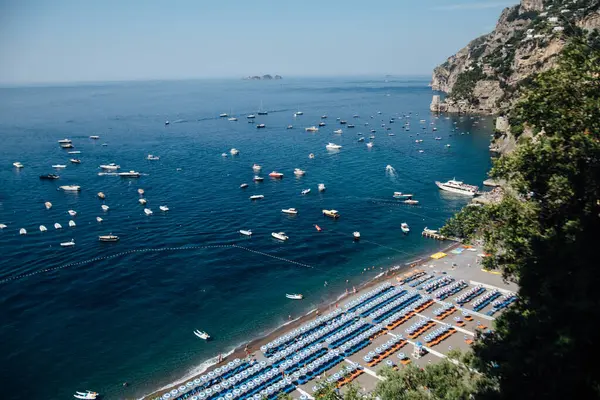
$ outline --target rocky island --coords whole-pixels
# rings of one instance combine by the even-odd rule
[[[246,80],[279,80],[283,79],[282,76],[278,75],[275,75],[273,76],[269,74],[268,74],[261,76],[257,75],[253,76],[249,76],[242,79]]]

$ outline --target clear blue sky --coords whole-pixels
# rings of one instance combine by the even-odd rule
[[[503,7],[515,4],[516,0],[262,0],[0,0],[0,83],[16,83],[233,77],[267,73],[288,76],[371,75],[384,74],[425,75],[473,38],[492,30]]]

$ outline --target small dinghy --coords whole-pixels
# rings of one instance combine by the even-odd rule
[[[403,222],[401,225],[401,228],[402,232],[406,234],[409,233],[410,229],[407,223]]]
[[[361,232],[356,231],[354,233],[353,231],[353,236],[354,240],[359,240],[361,236],[360,233]]]
[[[311,189],[309,188],[307,189],[305,189],[301,191],[302,196],[303,195],[308,195],[306,194],[310,193]]]
[[[69,224],[69,227],[75,227],[76,225],[75,221],[71,220],[70,220],[68,224]]]
[[[52,207],[52,203],[50,202],[45,202],[44,204],[47,209],[53,208]]]
[[[70,159],[70,162],[76,164],[80,164],[81,162],[81,160],[77,159]]]
[[[159,208],[161,211],[166,212],[170,210],[168,207],[169,206],[164,205],[160,205],[162,206],[159,206]]]
[[[96,217],[97,222],[101,223],[103,220],[101,217]]]
[[[107,211],[109,210],[109,206],[103,204],[102,206],[101,204],[101,207],[103,211]]]
[[[147,208],[145,208],[144,211],[145,214],[148,215],[152,215],[153,213],[151,209]]]
[[[294,170],[294,174],[297,176],[304,176],[306,172],[303,170],[299,168],[295,168]]]
[[[201,339],[205,340],[209,340],[210,339],[210,335],[207,333],[203,331],[202,331],[197,330],[193,331],[194,335]]]
[[[47,229],[44,225],[40,225],[39,228],[40,231],[42,232],[46,232],[47,230]]]
[[[27,233],[26,229],[25,228],[21,228],[19,231],[19,234],[22,235],[26,235]]]
[[[90,399],[92,400],[97,398],[98,394],[97,392],[88,391],[84,392],[81,392],[77,391],[74,396],[75,398],[80,399]]]
[[[68,210],[68,214],[73,217],[77,215],[77,212],[73,210]]]
[[[241,187],[239,188],[244,189],[248,187],[248,184],[246,183],[244,183],[239,186]]]
[[[145,193],[144,190],[145,189],[140,188],[137,190],[138,194],[143,195]]]
[[[60,245],[62,247],[71,247],[75,246],[75,244],[74,239],[71,239],[71,241],[65,242],[61,242]]]
[[[103,192],[98,192],[97,196],[99,197],[97,198],[104,199],[105,199],[106,196],[105,195]]]
[[[294,300],[301,300],[303,299],[303,295],[301,294],[286,294],[286,298]]]
[[[138,201],[141,205],[145,205],[147,203],[146,199],[142,198],[140,199],[138,199]]]
[[[260,172],[262,168],[260,165],[256,164],[255,163],[252,167],[253,171],[258,172]]]
[[[239,233],[246,236],[252,236],[252,231],[250,230],[239,230]]]
[[[316,230],[319,232],[323,231],[322,230],[322,229],[319,225],[315,225]]]
[[[58,230],[58,229],[62,229],[62,227],[60,223],[55,223],[54,226],[54,228]]]

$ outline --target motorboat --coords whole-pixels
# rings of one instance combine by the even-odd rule
[[[88,391],[84,392],[81,392],[77,391],[74,396],[74,397],[78,399],[93,400],[97,398],[98,394],[97,392]]]
[[[305,128],[305,131],[308,132],[316,132],[320,129],[316,128],[318,127],[313,126]]]
[[[276,171],[272,171],[269,175],[269,177],[273,178],[277,178],[278,179],[283,178],[284,174]]]
[[[377,114],[380,115],[383,113],[381,111],[377,111]]]
[[[294,174],[297,176],[304,176],[306,172],[303,170],[299,168],[295,168],[294,170]]]
[[[252,236],[252,231],[250,230],[239,230],[239,233],[246,236]]]
[[[338,121],[341,122],[339,123],[343,125],[347,124],[347,121],[343,120]]]
[[[75,244],[74,239],[69,240],[71,241],[65,242],[61,242],[60,245],[62,247],[71,247],[75,246]],[[93,398],[95,398],[94,396]]]
[[[442,140],[442,138],[440,137],[435,137],[435,140]]]
[[[306,194],[310,193],[311,189],[309,188],[302,190],[301,193],[302,195],[306,195]]]
[[[46,208],[47,209],[53,208],[52,207],[52,203],[50,202],[45,202],[44,204]]]
[[[149,154],[148,154],[146,158],[148,160],[152,161],[156,161],[160,160],[160,157],[155,155]]]
[[[60,164],[54,164],[56,165],[52,165],[52,168],[58,169],[62,169],[66,168],[66,165]]]
[[[319,225],[315,225],[316,230],[319,232],[323,231],[322,230],[322,229]]]
[[[230,153],[233,157],[234,156],[239,154],[239,150],[234,148],[233,147],[230,151]]]
[[[148,208],[144,208],[144,213],[147,215],[151,215],[153,214],[152,210]]]
[[[421,153],[424,153],[424,150],[420,150],[417,152]]]
[[[108,235],[102,235],[98,237],[99,241],[104,242],[116,242],[120,240],[120,238],[119,237],[115,235],[110,234]]]
[[[404,203],[410,205],[416,205],[420,202],[419,201],[411,199],[406,199],[408,200],[404,200]]]
[[[295,114],[299,116],[303,115],[304,113],[303,112],[298,110]]]
[[[259,176],[254,176],[253,181],[256,182],[260,182],[264,181],[264,178]]]
[[[96,217],[97,222],[101,223],[103,220],[101,217]]]
[[[40,225],[39,228],[40,231],[42,232],[46,232],[47,230],[47,229],[44,225]]]
[[[260,172],[262,168],[261,166],[257,164],[253,164],[252,169],[256,172]]]
[[[253,195],[248,198],[251,200],[255,200],[264,199],[264,195]]]
[[[207,333],[203,331],[196,330],[192,332],[199,338],[204,340],[208,340],[210,339],[210,335]]]
[[[72,140],[66,138],[64,139],[63,139],[56,141],[60,144],[65,144],[72,143]]]
[[[226,113],[222,113],[218,116],[221,118],[225,118],[228,117],[228,114]]]
[[[162,206],[159,206],[159,209],[164,212],[166,212],[170,210],[168,206],[164,205],[160,205]]]
[[[166,126],[168,126],[170,123],[169,119],[168,121],[167,119],[164,124]]]
[[[423,231],[424,234],[428,234],[433,235],[438,233],[438,230],[428,229],[426,226]]]
[[[360,137],[358,140],[358,142],[364,142],[365,141],[364,137]]]
[[[73,185],[67,185],[63,186],[60,186],[58,187],[66,192],[78,192],[81,190],[81,186]]]
[[[349,128],[355,128],[355,125],[353,124],[348,124],[347,127],[347,128],[351,129]]]
[[[244,183],[239,186],[241,187],[239,188],[244,189],[248,187],[248,184],[246,183]]]
[[[323,115],[322,114],[321,119],[326,119],[329,117],[327,115]]]
[[[317,125],[320,127],[326,126],[325,122],[321,122]]]
[[[137,191],[140,196],[144,195],[145,192],[144,189],[140,188],[138,188]]]
[[[450,144],[446,144],[446,148],[447,146],[448,148],[452,146]]]
[[[109,163],[111,164],[100,165],[99,168],[110,171],[115,171],[121,168],[120,167],[120,166],[114,163]]]
[[[222,153],[221,156],[223,157],[227,157],[228,156],[227,153]]]
[[[371,133],[375,133],[377,131],[375,129],[371,129],[370,131]]]
[[[281,210],[282,212],[283,213],[295,215],[299,212],[294,208],[289,208],[287,209],[283,209]]]
[[[393,133],[390,133],[387,135],[391,137],[394,136],[396,135]]]
[[[259,124],[257,124],[256,127],[258,129],[262,129],[266,127],[267,126],[263,123]]]
[[[354,114],[353,117],[354,118],[359,118],[359,115],[358,114]]]
[[[356,231],[354,233],[353,231],[353,236],[354,240],[359,240],[361,236],[360,233],[361,232]]]
[[[70,159],[70,162],[76,164],[80,164],[81,162],[81,160],[79,159]]]
[[[478,187],[476,186],[465,184],[461,181],[453,179],[443,183],[436,181],[435,183],[440,189],[454,193],[470,196],[475,196],[478,191]]]
[[[93,135],[88,137],[91,139],[96,140],[100,138],[101,137],[97,135]]]
[[[293,125],[289,125],[285,128],[288,129],[293,129]]]
[[[255,115],[254,114],[250,114],[245,118],[250,119],[254,119],[255,117]]]
[[[368,148],[372,148],[374,144],[373,142],[369,142],[366,144]]]
[[[372,140],[376,138],[375,137],[374,135],[370,135],[369,138],[370,139]]]
[[[71,154],[81,154],[81,151],[76,150],[74,151],[69,151],[66,153]]]
[[[319,183],[321,184],[318,184],[318,188],[319,192],[322,192],[326,190],[326,188],[324,184],[323,183]]]
[[[104,204],[102,205],[101,206],[102,210],[105,211],[105,212],[109,210],[109,206],[108,206]]]
[[[273,238],[275,238],[282,241],[286,241],[289,239],[288,236],[286,236],[285,232],[272,232],[271,234]]]
[[[48,174],[44,175],[40,175],[39,179],[44,180],[54,180],[59,179],[59,175],[53,174]]]
[[[333,133],[336,134],[342,134],[343,132],[343,130],[341,129],[336,129],[338,130],[334,130]]]
[[[414,141],[416,142],[414,143],[420,143],[424,141],[422,139],[418,139]]]
[[[410,229],[407,223],[403,222],[401,225],[401,229],[404,234],[409,233]]]
[[[59,145],[61,146],[59,147],[67,149],[69,148],[73,148],[74,146],[70,143],[64,143]]]
[[[19,234],[22,235],[26,235],[27,233],[26,229],[25,228],[21,228],[19,231]]]
[[[77,215],[77,212],[73,210],[68,210],[68,214],[73,217]]]
[[[326,209],[322,210],[323,215],[331,218],[336,219],[340,217],[340,215],[338,211],[336,210],[324,210]]]
[[[131,170],[128,172],[124,172],[118,173],[119,176],[125,178],[137,178],[141,176],[142,175],[138,172]]]
[[[54,228],[58,230],[58,229],[62,229],[62,225],[59,223],[55,223],[54,226]]]
[[[24,167],[24,165],[20,162],[14,162],[13,165],[14,167],[19,168],[19,169]]]
[[[330,143],[327,144],[326,147],[327,150],[338,150],[342,148],[342,146],[340,145],[335,144],[330,142]]]
[[[69,224],[69,227],[75,227],[76,225],[75,221],[71,220],[70,220],[68,224]]]
[[[139,198],[141,199],[138,199],[138,201],[141,205],[145,205],[147,202],[147,200],[143,198]]]
[[[294,300],[301,300],[303,299],[303,295],[301,294],[286,294],[286,298]]]
[[[233,122],[238,121],[238,118],[236,117],[232,117],[228,118],[228,120],[229,121]]]
[[[315,157],[316,156],[312,153],[309,154],[309,159],[314,159]]]
[[[394,171],[394,169],[391,165],[387,165],[385,168],[386,172],[390,172]]]
[[[97,196],[98,196],[99,199],[105,199],[106,196],[105,195],[103,192],[98,192]]]
[[[407,194],[400,192],[394,192],[393,197],[396,198],[412,198],[413,195],[411,194]]]

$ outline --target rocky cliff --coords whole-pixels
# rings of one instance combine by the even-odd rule
[[[434,69],[431,84],[432,89],[449,94],[443,99],[434,96],[430,110],[437,112],[463,112],[493,114],[499,114],[508,109],[518,96],[520,85],[536,73],[552,68],[568,37],[584,30],[589,31],[600,28],[600,0],[521,0],[520,4],[504,9],[493,31],[472,41],[465,47]]]

